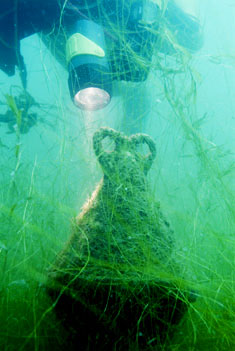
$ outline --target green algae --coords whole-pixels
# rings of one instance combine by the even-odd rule
[[[150,263],[148,267],[148,276],[174,281],[175,284],[192,289],[196,293],[197,300],[191,303],[187,297],[181,297],[188,305],[188,311],[176,329],[174,335],[169,335],[163,343],[159,342],[159,350],[185,350],[204,351],[213,349],[218,351],[232,349],[235,343],[234,327],[235,313],[234,298],[235,294],[234,259],[235,246],[234,237],[234,167],[230,147],[215,142],[205,127],[213,113],[205,106],[198,106],[198,97],[202,83],[202,78],[195,68],[191,55],[183,49],[172,60],[156,52],[153,62],[144,62],[136,55],[132,60],[145,69],[151,67],[150,87],[156,91],[161,90],[153,106],[154,119],[160,124],[148,131],[149,135],[157,139],[157,160],[149,176],[151,184],[155,190],[149,197],[150,201],[160,201],[170,220],[176,236],[175,260],[184,270],[183,275],[168,273],[164,269],[157,272]],[[16,153],[17,141],[1,136],[2,143],[8,147],[1,147],[0,202],[0,271],[2,276],[0,291],[0,318],[1,322],[0,347],[4,350],[34,350],[61,349],[62,341],[70,336],[55,316],[54,311],[57,300],[52,301],[46,295],[44,287],[47,276],[47,270],[70,235],[71,220],[76,214],[100,177],[99,171],[95,168],[95,177],[86,165],[95,163],[94,157],[83,153],[81,146],[81,138],[85,138],[82,132],[77,138],[71,138],[64,127],[65,123],[58,121],[57,132],[59,136],[55,143],[46,149],[50,158],[24,158],[25,148]],[[57,102],[62,116],[66,121],[70,120],[62,107],[61,102]],[[77,167],[71,166],[71,160],[78,152]],[[29,148],[33,143],[25,141],[24,136],[20,135],[20,141]],[[221,66],[223,55],[217,57],[213,62]],[[42,141],[49,137],[40,130]],[[134,266],[132,271],[139,275],[138,267]],[[56,145],[60,145],[54,154],[51,150]],[[164,101],[163,105],[157,102],[157,99]],[[124,128],[129,129],[123,120]],[[149,339],[149,351],[152,346]],[[162,28],[161,37],[165,35]],[[233,68],[233,61],[229,61]],[[123,98],[129,101],[127,96]]]

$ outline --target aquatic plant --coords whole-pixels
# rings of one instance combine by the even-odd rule
[[[174,258],[182,269],[180,275],[176,270],[170,279],[179,285],[193,290],[197,301],[192,301],[184,296],[178,297],[187,304],[189,309],[172,334],[167,335],[165,341],[159,340],[158,350],[177,351],[187,350],[198,351],[216,350],[225,351],[235,346],[235,306],[234,302],[235,288],[234,191],[233,187],[234,167],[229,140],[217,139],[210,130],[212,115],[212,99],[208,103],[200,96],[205,77],[198,72],[207,70],[211,57],[201,55],[194,60],[189,52],[181,47],[172,33],[165,30],[164,20],[155,33],[162,42],[168,38],[177,49],[172,59],[156,51],[152,61],[145,61],[137,54],[131,51],[130,71],[136,63],[145,73],[150,67],[150,76],[144,85],[151,96],[151,107],[138,95],[142,111],[149,111],[135,119],[127,121],[126,107],[135,114],[138,109],[138,100],[131,101],[130,90],[137,87],[132,83],[120,84],[123,89],[123,102],[119,101],[107,111],[109,124],[120,124],[127,134],[132,134],[133,130],[145,131],[156,140],[157,158],[149,177],[153,191],[148,200],[159,201],[174,229],[176,241]],[[0,296],[0,350],[60,350],[64,340],[69,340],[69,331],[64,329],[53,311],[61,296],[51,301],[45,291],[47,270],[70,235],[71,222],[102,175],[89,148],[87,135],[91,135],[97,118],[103,122],[101,113],[93,121],[89,114],[80,114],[78,123],[77,113],[70,106],[69,113],[65,110],[69,104],[58,95],[56,102],[59,116],[55,128],[55,134],[42,123],[35,134],[21,141],[20,152],[16,152],[18,142],[11,136],[1,135],[2,143],[7,147],[1,147],[0,170],[0,268],[1,275]],[[148,272],[154,277],[169,279],[169,272],[165,270],[155,271],[149,259]],[[225,71],[223,54],[213,59],[214,67]],[[20,124],[20,116],[11,97],[9,103]],[[118,22],[114,27],[116,36],[125,37]],[[128,294],[136,294],[135,286],[128,285]],[[146,301],[143,296],[139,300],[145,312]],[[139,319],[139,327],[145,316],[143,311]],[[139,328],[136,339],[144,337]],[[139,274],[138,267],[132,266],[133,272]],[[153,340],[149,340],[148,350],[152,349]],[[57,69],[55,81],[62,73]],[[234,62],[230,60],[230,69],[234,69]],[[227,113],[232,115],[233,111],[230,105]],[[81,124],[84,119],[87,123],[86,128]],[[127,227],[127,231],[132,235],[131,228]],[[223,92],[222,99],[228,102]],[[221,113],[223,119],[225,113],[222,108]],[[51,89],[50,102],[54,93]],[[126,291],[122,298],[129,296]],[[98,274],[94,270],[94,280]],[[114,55],[114,61],[120,58]],[[152,317],[156,315],[153,308]],[[127,50],[131,49],[126,42]],[[122,264],[122,269],[128,268]],[[121,274],[120,269],[115,272]],[[89,125],[88,118],[92,121]]]

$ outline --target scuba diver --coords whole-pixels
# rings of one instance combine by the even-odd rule
[[[109,102],[112,96],[112,81],[117,80],[122,81],[141,82],[147,79],[150,69],[154,49],[170,55],[177,49],[161,35],[160,27],[164,22],[178,44],[193,53],[201,48],[202,42],[201,27],[193,9],[197,0],[105,0],[9,0],[0,2],[0,69],[10,76],[14,75],[17,66],[25,92],[27,88],[27,71],[20,50],[20,44],[21,40],[35,33],[40,33],[42,39],[60,62],[67,65],[68,73],[68,85],[71,97],[77,107],[86,110],[95,110],[105,107]]]

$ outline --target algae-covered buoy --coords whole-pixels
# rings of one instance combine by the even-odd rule
[[[55,308],[69,333],[67,343],[72,350],[79,344],[81,350],[147,350],[163,341],[169,326],[177,322],[185,311],[185,296],[173,282],[174,272],[178,270],[172,257],[174,242],[173,231],[161,212],[159,204],[151,193],[147,179],[147,174],[156,155],[155,142],[146,134],[136,134],[128,137],[110,128],[101,128],[93,135],[93,148],[104,174],[103,178],[74,221],[71,236],[65,247],[58,255],[48,274],[48,290],[56,304]],[[107,140],[113,144],[111,151],[104,146]]]

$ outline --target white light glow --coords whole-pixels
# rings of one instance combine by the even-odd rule
[[[104,108],[110,101],[110,96],[105,90],[98,88],[94,87],[90,87],[80,91],[75,95],[74,100],[75,105],[84,110],[88,110],[93,111]]]

